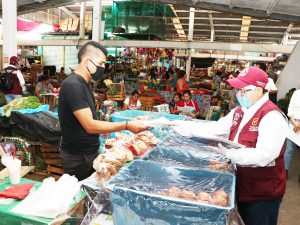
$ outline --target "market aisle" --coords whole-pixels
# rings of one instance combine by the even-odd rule
[[[300,223],[300,187],[298,183],[298,178],[300,171],[300,156],[299,151],[297,151],[292,162],[291,169],[290,168],[289,178],[287,181],[287,190],[281,206],[278,225],[299,225]]]

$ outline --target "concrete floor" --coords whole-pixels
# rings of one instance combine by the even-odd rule
[[[289,171],[289,176],[287,182],[287,186],[286,193],[283,199],[283,201],[281,205],[278,223],[278,225],[300,225],[300,186],[298,182],[298,178],[300,173],[300,156],[299,151],[296,152],[294,156],[291,167]]]

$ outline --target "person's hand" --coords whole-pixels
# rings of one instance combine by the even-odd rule
[[[196,114],[192,113],[190,113],[186,115],[194,119],[196,118]]]
[[[180,110],[176,110],[175,109],[174,114],[179,114],[183,112]]]
[[[128,130],[133,133],[136,134],[149,129],[150,127],[146,125],[143,124],[143,123],[136,121],[128,121],[127,124],[127,130]]]
[[[210,146],[209,149],[210,150],[213,152],[214,152],[221,155],[225,156],[228,149],[229,148],[224,147],[220,142],[218,145],[218,147],[216,147]]]
[[[300,123],[296,122],[298,123],[294,124],[294,128],[293,129],[295,133],[296,133],[300,131]]]

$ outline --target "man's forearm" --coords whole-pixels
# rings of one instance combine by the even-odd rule
[[[126,130],[126,122],[112,122],[100,121],[94,120],[94,121],[89,130],[89,133],[99,134],[103,134],[120,131],[125,130]],[[128,123],[130,123],[129,121]],[[128,127],[128,124],[127,125]]]

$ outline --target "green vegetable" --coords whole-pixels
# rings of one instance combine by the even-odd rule
[[[4,95],[1,91],[0,93],[0,106],[5,105],[7,105],[5,104],[7,103]]]
[[[115,87],[111,87],[107,92],[109,96],[113,96],[117,94],[118,92],[118,91]]]
[[[30,96],[28,97],[24,97],[16,99],[11,102],[3,107],[3,111],[4,115],[9,116],[10,116],[10,112],[13,110],[29,109],[33,109],[38,107],[42,105],[40,102],[40,100],[35,96]]]

